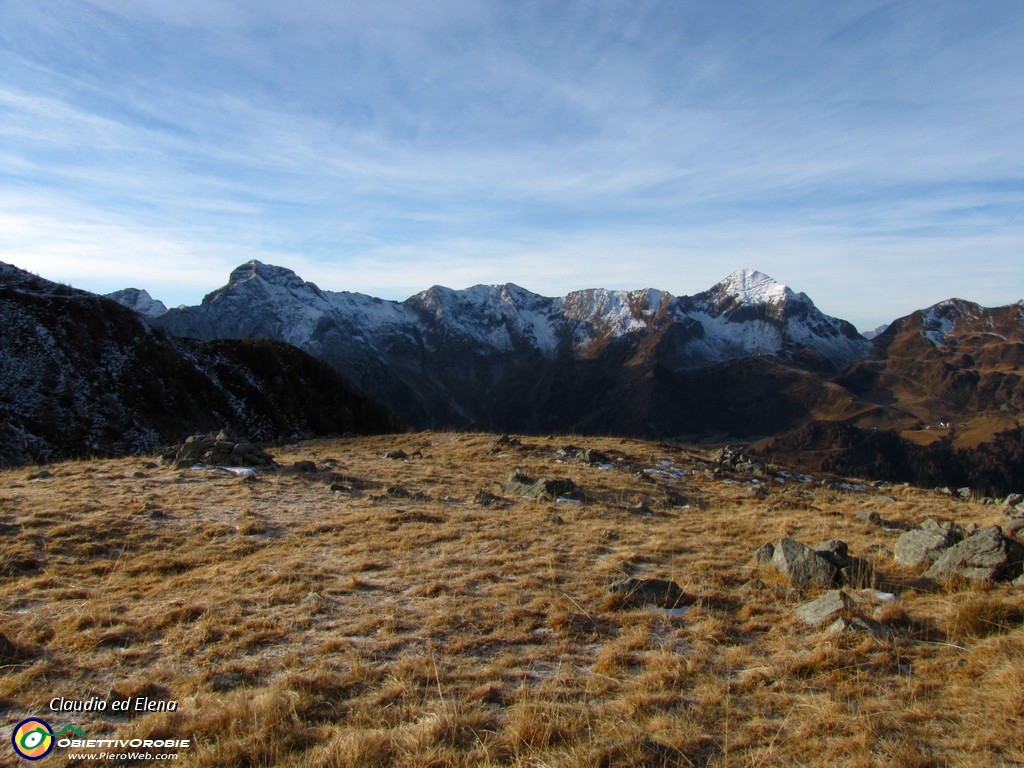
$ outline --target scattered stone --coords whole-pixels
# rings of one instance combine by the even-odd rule
[[[842,590],[830,590],[824,594],[797,607],[794,611],[795,616],[807,625],[817,627],[833,620],[841,613],[853,609],[853,599]]]
[[[760,475],[764,473],[765,466],[762,462],[752,459],[746,455],[743,448],[739,446],[726,446],[719,450],[714,459],[716,463],[722,466],[738,472],[745,472],[751,474]]]
[[[1019,517],[1015,518],[1011,518],[1004,526],[1006,534],[1013,536],[1020,536],[1024,530],[1024,517]]]
[[[393,485],[385,488],[382,494],[379,494],[372,497],[374,500],[381,501],[389,499],[403,499],[417,501],[429,501],[429,496],[421,491],[411,491],[401,486]]]
[[[943,552],[924,575],[928,578],[943,579],[958,576],[977,581],[1010,581],[1021,575],[1024,562],[1024,546],[1009,538],[1004,537],[1002,530],[999,526],[989,526],[966,538]]]
[[[395,460],[404,460],[410,457],[403,450],[399,449],[390,450],[382,454],[382,458],[386,459]]]
[[[939,523],[932,519],[928,519],[917,528],[902,534],[896,542],[894,554],[897,563],[908,566],[917,567],[934,563],[943,552],[962,540],[963,535],[959,527],[950,522]]]
[[[750,487],[744,495],[744,497],[756,500],[765,500],[769,494],[767,489],[762,484],[757,484]]]
[[[873,510],[862,510],[857,512],[855,516],[857,520],[874,525],[882,526],[883,520],[878,512]]]
[[[834,635],[846,633],[863,633],[870,634],[881,640],[892,638],[893,632],[891,628],[874,620],[858,614],[850,618],[839,617],[826,629],[826,633]]]
[[[498,453],[506,447],[520,446],[522,442],[518,439],[507,434],[503,434],[496,439],[492,447],[487,452],[488,455],[492,455]]]
[[[1008,511],[1014,508],[1018,505],[1024,502],[1024,494],[1016,493],[1009,493],[1002,502],[1002,508]]]
[[[662,489],[666,505],[676,508],[681,508],[689,506],[692,504],[691,500],[682,494],[670,489],[664,488]]]
[[[814,550],[792,539],[785,538],[775,544],[771,564],[791,581],[794,587],[805,589],[812,587],[830,588],[837,582],[838,570],[834,564]]]
[[[818,554],[824,557],[839,569],[844,566],[849,557],[848,550],[848,545],[842,540],[833,539],[815,545],[812,549]]]
[[[769,542],[761,546],[755,553],[754,558],[758,565],[767,565],[771,563],[775,552],[775,545]]]
[[[609,459],[606,455],[595,449],[587,448],[582,448],[572,445],[568,445],[558,448],[555,452],[556,457],[563,460],[574,461],[589,464],[605,464],[609,463]]]
[[[632,577],[613,582],[607,589],[610,594],[623,596],[624,604],[630,607],[644,607],[649,604],[664,608],[675,608],[691,605],[695,602],[695,598],[684,593],[682,589],[673,581],[665,579],[641,579]]]
[[[218,466],[268,467],[274,464],[273,457],[248,440],[235,438],[223,429],[221,432],[190,436],[181,444],[167,447],[158,451],[158,463],[162,465],[170,464],[179,468],[187,468],[195,465]]]
[[[481,489],[474,496],[473,501],[475,504],[486,507],[507,506],[508,502],[502,498],[485,490]]]
[[[52,473],[48,469],[42,468],[30,473],[27,478],[29,480],[47,479],[53,477]]]
[[[316,463],[308,460],[300,460],[293,463],[293,469],[298,472],[317,472],[318,470]]]
[[[565,525],[565,520],[561,516],[556,514],[552,514],[548,519],[549,522],[555,525]]]
[[[970,500],[973,496],[973,492],[971,488],[967,487],[961,487],[956,490],[956,496],[963,500]]]
[[[517,470],[510,477],[503,487],[505,491],[527,497],[553,499],[564,498],[582,501],[585,497],[585,491],[569,479],[548,477],[537,479],[532,478]]]

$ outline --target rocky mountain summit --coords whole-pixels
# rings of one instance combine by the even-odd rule
[[[167,312],[167,307],[162,301],[154,300],[146,290],[134,288],[127,288],[104,295],[146,317],[157,317]]]

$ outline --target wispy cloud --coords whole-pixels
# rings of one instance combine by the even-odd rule
[[[1013,3],[926,6],[918,3],[739,3],[713,7],[667,2],[578,6],[537,2],[347,3],[91,1],[53,15],[29,4],[4,6],[0,37],[0,208],[12,233],[0,234],[0,257],[54,277],[109,290],[137,282],[175,303],[217,286],[237,261],[255,257],[289,266],[324,286],[401,297],[435,283],[517,282],[540,293],[559,294],[582,286],[634,287],[653,285],[677,292],[700,290],[739,266],[755,266],[807,292],[827,310],[869,326],[958,292],[991,304],[1024,296],[1022,268],[1024,169],[1024,18]],[[851,308],[858,280],[874,296]]]

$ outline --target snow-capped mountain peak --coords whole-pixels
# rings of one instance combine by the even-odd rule
[[[779,303],[797,296],[792,290],[762,272],[751,269],[743,269],[732,273],[716,285],[711,290],[724,297],[730,297],[733,303],[745,306],[754,306]]]
[[[153,299],[145,289],[127,288],[106,295],[106,297],[114,300],[146,317],[155,317],[165,314],[168,310],[165,304],[161,301]]]

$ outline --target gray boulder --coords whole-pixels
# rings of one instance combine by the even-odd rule
[[[1012,580],[1021,575],[1024,558],[1024,546],[1009,538],[1004,537],[1002,530],[999,526],[988,526],[944,551],[924,575],[929,578],[941,580],[956,576],[979,581],[991,581]]]
[[[812,549],[792,539],[786,538],[779,541],[775,546],[771,562],[774,567],[787,577],[794,586],[800,589],[805,589],[815,586],[828,589],[838,581],[838,568],[828,559]]]
[[[816,553],[824,558],[834,565],[838,572],[837,582],[857,588],[864,588],[870,586],[873,581],[873,566],[865,559],[849,555],[847,543],[836,539],[818,544],[813,547]]]
[[[857,520],[874,525],[882,526],[883,520],[878,512],[873,510],[861,510],[856,513],[855,516]]]
[[[794,611],[794,615],[804,623],[810,626],[818,627],[834,620],[845,611],[852,610],[853,604],[852,598],[841,590],[830,590],[824,594],[797,607]]]
[[[583,501],[586,495],[583,489],[567,478],[532,478],[517,470],[510,477],[503,487],[506,492],[515,493],[521,496],[532,498],[545,499],[569,498]]]
[[[917,528],[902,534],[897,541],[894,550],[894,555],[898,564],[917,567],[935,562],[943,552],[957,543],[963,538],[960,529],[951,522],[941,523],[928,519]]]

